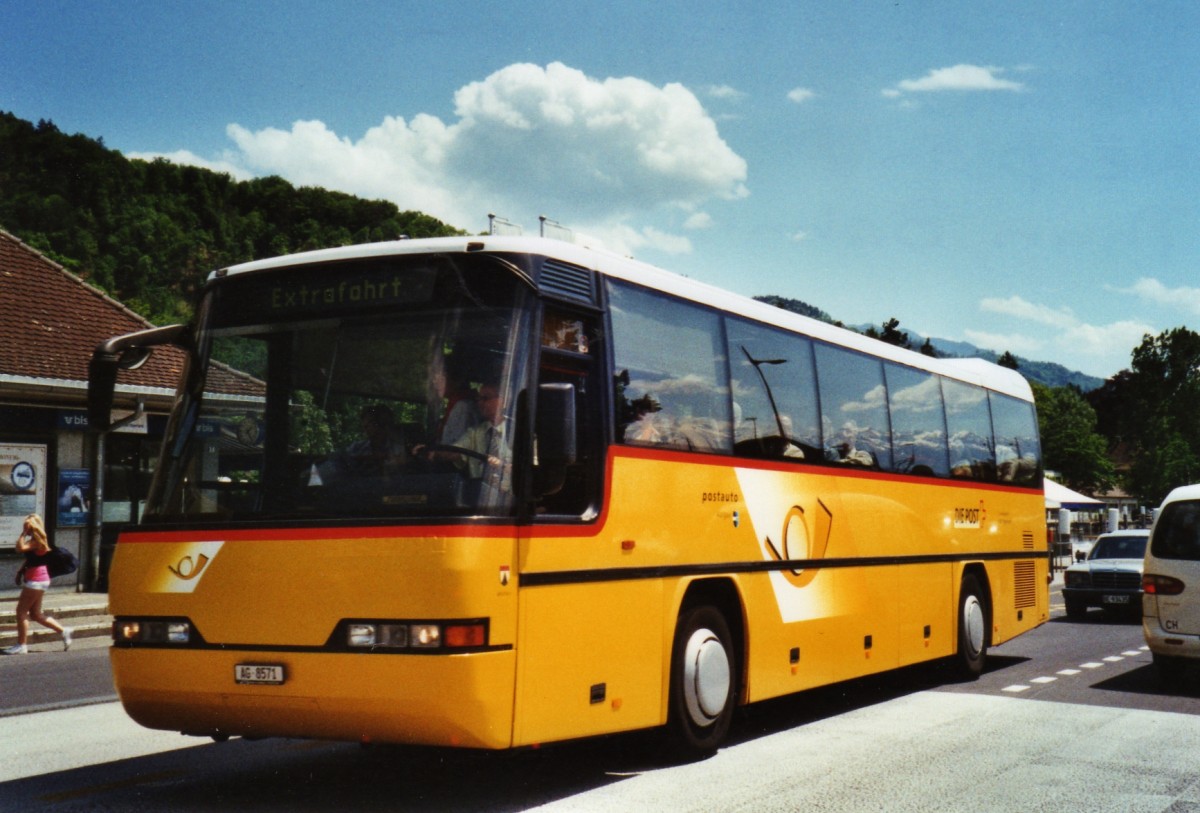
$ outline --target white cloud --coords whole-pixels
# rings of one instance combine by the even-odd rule
[[[894,98],[906,93],[915,93],[953,91],[1021,91],[1025,88],[1024,84],[1000,78],[999,74],[1004,72],[1004,68],[959,64],[954,66],[930,70],[925,76],[919,79],[906,79],[899,82],[893,87],[881,91],[885,97]]]
[[[796,232],[791,235],[791,240],[794,242],[802,242],[809,239],[809,234],[805,231],[801,230]]]
[[[1030,302],[1016,295],[1005,298],[986,298],[980,301],[981,310],[1014,318],[1030,325],[1028,330],[1003,334],[971,330],[964,331],[965,338],[978,346],[1000,352],[1006,350],[1028,356],[1039,353],[1061,359],[1073,359],[1075,368],[1105,376],[1128,366],[1132,349],[1139,344],[1145,334],[1155,332],[1153,326],[1129,319],[1105,324],[1091,324],[1083,321],[1067,308],[1058,309]]]
[[[738,100],[745,96],[744,93],[729,85],[716,85],[706,88],[706,94],[713,98],[725,100]]]
[[[1030,302],[1014,294],[1006,299],[986,298],[980,301],[980,308],[985,311],[1013,316],[1020,319],[1048,325],[1061,325],[1068,322],[1074,323],[1075,319],[1074,315],[1068,310],[1062,309],[1055,309],[1045,305]]]
[[[1196,315],[1200,315],[1200,288],[1183,287],[1169,288],[1158,280],[1151,278],[1141,278],[1128,289],[1113,289],[1116,293],[1134,295],[1152,304],[1166,306],[1174,309],[1178,309]]]
[[[646,245],[654,248],[659,251],[673,255],[690,254],[693,249],[691,242],[688,238],[666,233],[652,227],[645,227],[642,232]]]
[[[706,229],[710,228],[714,225],[713,218],[707,212],[695,212],[686,219],[683,225],[685,229],[693,230]]]
[[[1018,333],[1000,334],[968,329],[963,331],[966,340],[980,348],[1000,352],[1009,351],[1019,355],[1027,355],[1037,353],[1043,350],[1044,344],[1036,338]]]
[[[358,139],[334,132],[321,121],[297,121],[288,130],[272,127],[254,131],[233,123],[226,130],[236,147],[222,158],[239,177],[277,174],[298,185],[314,185],[394,202],[403,209],[417,209],[464,229],[480,228],[488,210],[515,219],[548,212],[566,224],[596,233],[634,219],[650,220],[655,213],[689,210],[713,199],[735,200],[746,196],[747,163],[722,140],[715,122],[692,92],[678,84],[655,85],[634,77],[597,79],[557,62],[544,66],[516,63],[460,88],[454,95],[455,119],[448,122],[422,112],[407,119],[389,116]],[[687,238],[629,229],[643,244],[678,251]],[[190,154],[174,154],[171,160],[202,165],[213,164]]]
[[[645,227],[638,229],[620,221],[607,224],[600,224],[588,230],[598,242],[592,244],[620,254],[633,256],[647,249],[670,255],[681,255],[693,253],[693,245],[688,238],[667,233],[652,227]]]
[[[1128,366],[1133,348],[1138,346],[1145,335],[1155,333],[1154,328],[1147,324],[1128,320],[1124,320],[1104,325],[1094,325],[1083,323],[1078,323],[1066,326],[1055,340],[1065,355],[1080,355],[1096,359],[1109,358],[1121,359],[1120,367]]]
[[[787,98],[794,103],[801,104],[815,98],[817,94],[813,91],[807,88],[797,87],[787,93]]]

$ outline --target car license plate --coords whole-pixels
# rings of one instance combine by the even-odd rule
[[[252,664],[244,663],[235,665],[235,682],[239,684],[259,684],[280,685],[285,682],[285,672],[283,664]]]
[[[1106,604],[1128,604],[1131,598],[1127,595],[1104,595],[1102,598],[1102,602]]]

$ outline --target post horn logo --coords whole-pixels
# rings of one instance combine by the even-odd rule
[[[180,579],[186,581],[196,579],[205,568],[209,561],[209,557],[202,553],[196,556],[194,560],[191,555],[186,555],[174,565],[167,565],[170,572]]]
[[[785,515],[781,536],[781,545],[777,547],[768,535],[765,541],[772,558],[779,562],[802,562],[823,559],[827,548],[832,526],[832,513],[822,501],[818,500],[814,521],[815,527],[810,534],[804,508],[795,504]],[[810,567],[782,569],[782,575],[795,587],[803,587],[812,582],[820,568]]]

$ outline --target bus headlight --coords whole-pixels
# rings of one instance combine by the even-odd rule
[[[397,648],[402,648],[408,646],[408,627],[402,624],[380,623],[352,623],[347,625],[346,643],[352,647],[373,647],[377,646]]]
[[[156,645],[179,646],[191,644],[195,635],[191,622],[186,619],[118,618],[113,623],[113,639],[115,645]]]
[[[412,628],[412,645],[417,648],[433,648],[439,646],[441,642],[441,630],[438,624],[415,624]]]

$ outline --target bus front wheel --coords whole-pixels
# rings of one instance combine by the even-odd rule
[[[737,695],[736,687],[737,673],[729,628],[724,616],[712,606],[694,607],[681,615],[676,630],[673,647],[668,728],[677,751],[684,757],[702,757],[714,752],[726,736],[730,727]]]
[[[986,659],[988,643],[988,614],[985,594],[974,575],[968,574],[963,577],[960,593],[958,621],[958,639],[957,666],[962,677],[968,680],[975,680],[982,672]]]

